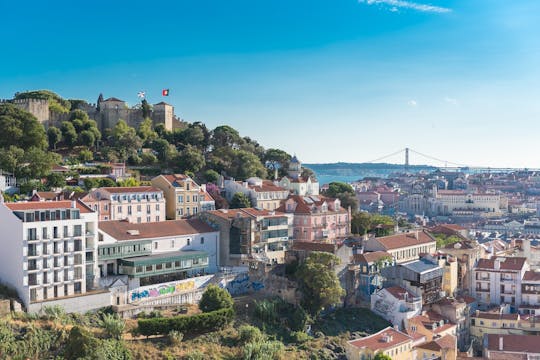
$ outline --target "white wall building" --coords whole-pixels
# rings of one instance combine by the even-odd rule
[[[98,250],[98,264],[102,286],[109,286],[119,279],[126,285],[130,291],[145,286],[182,280],[197,275],[217,272],[219,265],[219,232],[200,220],[173,220],[156,223],[147,223],[135,224],[122,221],[116,221],[100,222],[99,227]],[[116,303],[121,304],[125,303],[127,299],[123,295],[117,297]]]
[[[508,304],[517,310],[522,301],[522,282],[525,272],[529,270],[529,265],[526,258],[520,257],[494,257],[490,259],[479,259],[477,266],[474,268],[473,285],[472,291],[474,297],[478,300],[479,304],[485,305],[496,304],[494,305]]]
[[[394,287],[384,288],[371,295],[371,310],[380,316],[391,322],[394,326],[398,326],[400,329],[404,329],[405,320],[421,314],[422,310],[422,298],[403,288],[398,286],[392,286]]]
[[[3,246],[0,252],[0,281],[14,288],[17,292],[27,310],[31,312],[37,311],[46,305],[51,305],[69,296],[84,295],[97,285],[97,266],[95,262],[97,246],[96,236],[97,224],[97,214],[80,202],[62,201],[36,202],[0,203],[0,231],[3,235]],[[95,306],[95,299],[81,300],[75,297],[72,302],[78,302],[77,309],[84,311],[109,305],[108,303],[102,303],[103,297],[99,298],[99,305]]]
[[[16,191],[17,190],[16,177],[12,174],[0,170],[0,192],[4,192],[11,193]]]

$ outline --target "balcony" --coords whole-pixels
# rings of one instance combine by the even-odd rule
[[[486,293],[490,292],[490,288],[476,288],[476,292],[486,292]]]

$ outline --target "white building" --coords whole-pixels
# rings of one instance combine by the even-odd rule
[[[0,170],[0,192],[4,192],[11,193],[16,191],[17,190],[16,177],[12,174]]]
[[[143,286],[166,283],[183,280],[192,276],[217,272],[219,265],[219,232],[200,220],[173,220],[156,223],[147,223],[135,224],[123,221],[111,221],[99,223],[98,252],[98,265],[101,278],[101,286],[110,286],[119,280],[131,291]],[[120,305],[130,301],[123,292],[117,296],[116,303]]]
[[[0,281],[15,289],[28,311],[35,312],[47,305],[64,305],[67,311],[85,311],[110,305],[110,294],[96,291],[84,296],[97,285],[97,265],[95,261],[97,253],[96,231],[97,227],[97,214],[80,202],[62,201],[53,202],[36,202],[0,203],[0,231],[3,235],[3,247],[0,253]]]
[[[319,183],[315,178],[302,176],[302,163],[294,155],[290,162],[289,166],[287,170],[288,176],[282,178],[279,182],[279,186],[280,186],[291,191],[293,194],[301,196],[308,196],[312,195],[315,196],[319,195]]]
[[[460,190],[438,190],[434,186],[433,191],[434,201],[432,205],[433,207],[432,212],[439,215],[472,215],[476,214],[488,217],[496,216],[500,216],[502,212],[506,212],[508,208],[504,208],[505,200],[500,194],[490,193],[479,193]]]
[[[398,286],[392,286],[394,287],[384,288],[371,295],[371,310],[375,313],[389,321],[395,326],[397,326],[401,329],[403,329],[406,320],[422,313],[422,298],[403,288]]]
[[[286,200],[290,191],[282,187],[269,180],[263,180],[256,177],[252,177],[243,182],[232,179],[228,179],[224,180],[224,184],[225,194],[228,201],[231,201],[236,193],[242,193],[249,197],[253,207],[265,210],[274,210],[278,208],[284,200]]]
[[[517,310],[522,301],[522,282],[525,272],[529,270],[529,265],[526,258],[518,257],[494,257],[490,259],[479,259],[477,266],[474,268],[473,285],[472,291],[474,297],[478,300],[479,304],[486,306],[492,304],[499,305],[504,304],[508,304]]]

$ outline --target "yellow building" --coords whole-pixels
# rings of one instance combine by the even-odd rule
[[[195,215],[200,212],[201,191],[200,186],[187,175],[179,174],[175,174],[171,175],[160,175],[152,179],[152,186],[160,189],[163,191],[166,202],[166,217],[170,220],[175,220]]]
[[[438,255],[439,260],[439,264],[443,269],[442,290],[449,296],[454,296],[457,290],[458,286],[458,264],[456,260],[453,256],[445,254]]]
[[[477,311],[475,315],[471,318],[470,335],[480,341],[482,340],[485,334],[492,334],[505,335],[509,334],[518,335],[536,335],[540,334],[540,316],[513,314],[503,314],[491,312],[483,312]]]
[[[456,337],[452,335],[445,335],[445,336],[435,339],[429,342],[426,342],[415,347],[416,351],[416,359],[421,360],[433,359],[450,360],[455,360],[457,356],[457,344]]]
[[[415,359],[415,353],[413,347],[413,338],[400,331],[390,327],[388,327],[378,332],[369,336],[353,340],[347,342],[346,347],[347,359],[354,360],[372,360],[379,352],[389,356],[394,360],[411,360]]]

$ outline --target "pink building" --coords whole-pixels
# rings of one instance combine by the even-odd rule
[[[292,195],[276,210],[294,214],[293,225],[293,237],[295,240],[308,241],[316,241],[335,242],[336,240],[346,238],[350,233],[350,212],[342,208],[339,199],[334,199],[321,196],[304,196]]]
[[[137,187],[104,187],[93,190],[81,199],[85,204],[98,213],[98,217],[99,221],[117,220],[126,220],[133,223],[144,223],[164,221],[166,219],[165,212],[166,210],[165,199],[161,190],[151,186],[139,186]]]

